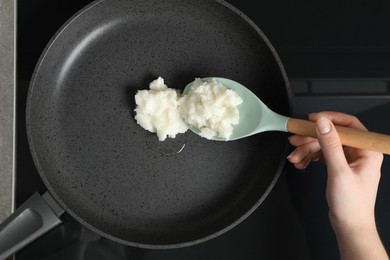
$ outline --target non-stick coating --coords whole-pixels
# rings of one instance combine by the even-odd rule
[[[148,88],[148,83],[161,75],[169,87],[181,89],[196,77],[218,76],[236,80],[251,89],[273,110],[283,114],[290,114],[289,89],[286,76],[278,57],[269,42],[258,28],[237,10],[224,2],[212,0],[109,0],[95,2],[82,10],[68,21],[49,43],[37,65],[30,87],[27,108],[27,125],[29,141],[35,163],[49,191],[65,210],[86,226],[109,238],[129,245],[153,248],[168,248],[192,245],[219,235],[241,222],[261,203],[272,188],[282,169],[285,159],[287,147],[286,134],[278,132],[264,133],[237,141],[227,142],[209,141],[189,132],[161,144],[155,135],[141,128],[134,120],[135,94],[137,90]]]

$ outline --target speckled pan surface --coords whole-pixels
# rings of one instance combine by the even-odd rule
[[[144,130],[134,121],[135,95],[137,90],[148,88],[148,83],[161,75],[169,87],[182,89],[196,77],[216,76],[230,78],[242,83],[253,91],[274,111],[285,114],[290,113],[289,90],[286,75],[274,50],[261,31],[236,9],[220,1],[207,0],[111,0],[94,2],[70,19],[53,38],[43,53],[34,73],[29,92],[27,108],[27,125],[29,141],[34,160],[42,178],[53,196],[71,215],[90,228],[109,238],[129,245],[152,248],[174,248],[196,244],[222,234],[241,222],[260,205],[272,188],[283,167],[287,149],[286,135],[278,132],[268,132],[234,142],[212,142],[189,132],[161,144],[155,135]]]

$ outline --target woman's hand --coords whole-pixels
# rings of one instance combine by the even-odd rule
[[[377,259],[388,259],[376,231],[374,211],[377,191],[380,178],[380,171],[383,158],[383,154],[375,152],[342,146],[339,139],[338,134],[333,124],[366,130],[364,126],[356,117],[346,114],[334,112],[321,112],[308,115],[310,120],[316,122],[317,130],[317,139],[294,135],[289,138],[290,143],[297,148],[287,157],[289,161],[294,164],[297,169],[303,169],[312,161],[320,160],[326,163],[328,172],[326,196],[329,208],[329,218],[338,239],[341,254],[346,259],[360,259],[361,253],[369,248],[362,246],[362,242],[356,236],[360,237],[360,239],[377,241],[375,245],[381,249],[381,251],[386,258],[374,258]],[[359,254],[350,256],[353,252]],[[370,253],[368,250],[365,256]]]

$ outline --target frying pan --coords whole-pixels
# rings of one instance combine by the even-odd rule
[[[62,214],[69,214],[85,226],[105,237],[127,245],[148,248],[178,248],[204,242],[229,230],[241,222],[259,206],[273,187],[284,165],[288,144],[285,133],[269,132],[231,142],[214,142],[199,137],[189,131],[173,139],[159,143],[157,136],[141,128],[134,120],[135,96],[136,90],[145,89],[157,76],[162,76],[169,87],[182,89],[196,77],[216,76],[230,78],[247,86],[276,112],[290,115],[290,95],[287,77],[277,53],[261,30],[242,13],[224,1],[214,0],[100,0],[92,3],[75,14],[54,36],[45,49],[36,66],[29,89],[26,118],[28,139],[34,162],[48,190],[43,196],[35,194],[0,226],[0,252],[7,256],[61,223]]]

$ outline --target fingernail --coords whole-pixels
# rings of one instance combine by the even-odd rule
[[[287,159],[291,158],[293,155],[295,151],[291,152],[287,157]]]
[[[324,118],[321,118],[317,120],[317,126],[319,133],[323,135],[328,134],[331,130],[331,126],[328,119]]]

